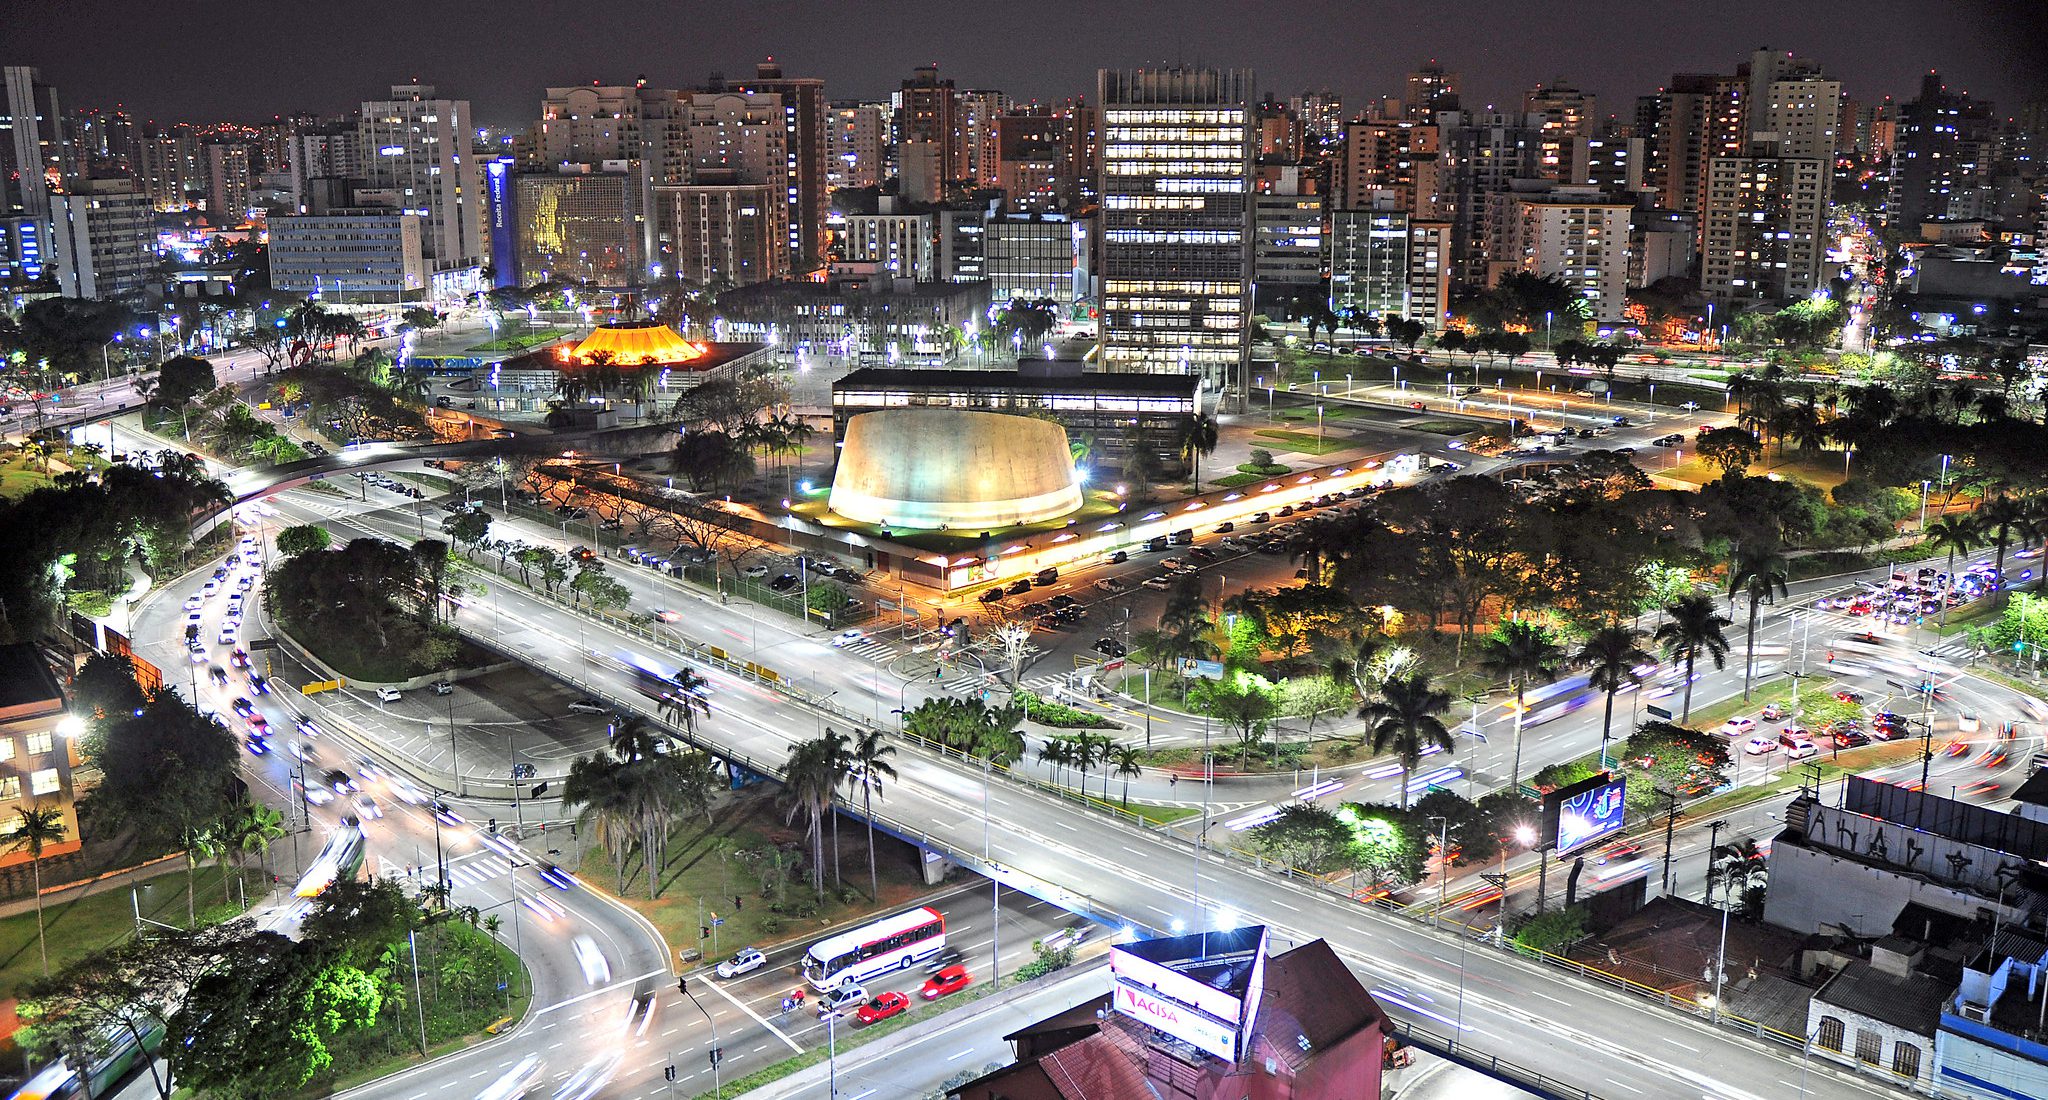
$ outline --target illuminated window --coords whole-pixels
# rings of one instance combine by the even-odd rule
[[[57,769],[40,769],[31,774],[30,793],[35,796],[42,796],[56,793],[61,789]]]
[[[30,755],[40,755],[48,753],[52,747],[52,736],[48,731],[26,734],[26,752]]]

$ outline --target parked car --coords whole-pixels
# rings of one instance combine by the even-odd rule
[[[376,697],[380,702],[389,703],[399,701],[402,697],[402,693],[397,689],[389,687],[378,687],[376,691]]]
[[[574,700],[568,704],[568,710],[573,713],[596,715],[607,714],[611,709],[602,703],[595,700],[585,698]]]
[[[1095,651],[1101,653],[1110,658],[1123,658],[1126,654],[1126,647],[1115,639],[1104,637],[1097,640],[1092,647]]]

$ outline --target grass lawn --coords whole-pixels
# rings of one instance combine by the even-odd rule
[[[1255,437],[1265,440],[1272,440],[1286,445],[1288,449],[1296,452],[1317,455],[1327,455],[1335,452],[1353,449],[1357,442],[1348,435],[1326,433],[1320,443],[1317,434],[1270,429],[1261,429],[1254,433]]]
[[[1464,435],[1480,429],[1470,422],[1461,422],[1442,420],[1424,420],[1419,422],[1404,424],[1400,426],[1406,429],[1451,436]]]
[[[517,332],[465,348],[465,354],[483,354],[510,351],[518,351],[541,344],[547,343],[572,335],[573,330],[549,327],[526,332]]]
[[[1972,629],[1983,627],[1997,621],[2003,616],[2008,593],[2000,592],[1998,598],[1978,600],[1949,610],[1946,627],[1942,628],[1940,612],[1927,616],[1921,627],[1929,632],[1941,636],[1960,635]]]
[[[1167,825],[1199,815],[1200,810],[1192,807],[1168,806],[1158,806],[1135,802],[1126,808],[1119,803],[1120,808],[1125,808],[1131,813],[1157,825]]]
[[[672,834],[658,899],[648,900],[645,870],[636,856],[629,856],[621,900],[651,920],[674,951],[694,950],[700,944],[700,927],[715,915],[724,921],[714,939],[701,938],[707,962],[747,945],[765,946],[782,940],[810,940],[819,930],[855,917],[897,909],[928,893],[915,850],[876,834],[881,902],[870,901],[865,828],[843,819],[838,825],[842,890],[834,886],[832,821],[824,821],[825,897],[821,903],[810,887],[804,817],[787,824],[770,791],[756,786],[714,803],[714,822],[707,828],[701,818],[685,822]],[[619,890],[619,879],[605,851],[584,835],[579,875],[587,885],[609,891]],[[577,841],[566,841],[564,856]]]
[[[81,897],[61,903],[46,902],[44,913],[47,945],[52,972],[69,962],[133,936],[137,903],[144,919],[182,927],[186,926],[186,882],[182,867],[178,872],[158,876],[141,885],[134,900],[126,888]],[[24,986],[42,974],[37,942],[36,915],[32,910],[0,919],[0,997],[17,997]],[[240,913],[240,905],[223,902],[222,871],[208,865],[199,869],[194,881],[194,893],[200,924],[216,922]],[[250,901],[260,901],[269,884],[266,876],[254,869],[240,873],[240,891],[234,884],[235,869],[230,868],[228,888],[238,899],[245,890]]]
[[[1259,483],[1268,480],[1267,476],[1241,472],[1227,475],[1217,478],[1205,479],[1205,485],[1212,487],[1235,488]]]

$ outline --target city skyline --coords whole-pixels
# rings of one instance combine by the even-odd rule
[[[536,51],[532,34],[545,17],[459,4],[420,12],[403,35],[384,24],[351,26],[319,12],[275,11],[232,2],[216,23],[197,25],[159,8],[135,5],[124,36],[66,17],[57,5],[35,4],[15,19],[24,64],[38,65],[74,105],[116,106],[159,121],[249,121],[299,111],[339,113],[360,102],[365,89],[418,78],[471,100],[485,125],[523,124],[546,86],[628,82],[640,75],[657,85],[694,86],[719,71],[734,79],[771,54],[792,74],[822,78],[832,99],[883,99],[918,65],[934,62],[962,87],[996,87],[1019,99],[1053,100],[1092,93],[1095,69],[1180,63],[1254,67],[1261,92],[1281,97],[1327,86],[1351,105],[1398,91],[1400,75],[1430,57],[1463,75],[1468,104],[1509,104],[1537,82],[1563,77],[1600,95],[1603,118],[1682,71],[1712,71],[1762,45],[1821,59],[1856,99],[1909,98],[1924,70],[1939,69],[1953,87],[2007,106],[2048,91],[2026,5],[2015,0],[1969,0],[1955,4],[1889,0],[1859,6],[1853,28],[1828,11],[1756,2],[1700,7],[1670,3],[1591,2],[1536,18],[1507,12],[1493,0],[1451,0],[1425,24],[1403,24],[1398,14],[1323,3],[1302,4],[1298,20],[1263,23],[1264,33],[1226,31],[1232,6],[1216,0],[1187,0],[1108,14],[1064,2],[1044,6],[1045,19],[1008,29],[994,5],[966,4],[899,20],[891,3],[820,14],[790,2],[725,14],[717,27],[664,27],[662,5],[628,0],[609,18]],[[263,39],[316,42],[323,48],[289,51],[259,48],[252,62],[215,61],[222,26],[264,26]],[[1086,19],[1100,45],[1072,48],[1072,37],[1051,33],[1034,49],[1032,27]],[[1303,34],[1296,43],[1287,28],[1359,27],[1359,35]],[[994,26],[1024,39],[993,50],[985,34]],[[236,64],[240,78],[221,80],[220,64]],[[1928,34],[1936,16],[1953,30]]]

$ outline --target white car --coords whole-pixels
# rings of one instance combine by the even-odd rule
[[[402,698],[402,694],[399,690],[388,687],[378,687],[376,691],[376,697],[380,702],[389,703],[398,701]]]
[[[202,586],[201,593],[202,597],[211,597],[219,591],[221,586],[218,580],[210,579]]]
[[[219,644],[231,646],[237,643],[238,623],[232,619],[224,623],[218,637]]]
[[[757,949],[748,947],[737,952],[733,957],[718,964],[715,971],[719,977],[728,979],[748,973],[760,968],[766,963],[765,955]]]
[[[1757,723],[1754,719],[1746,716],[1737,716],[1726,721],[1720,729],[1722,735],[1732,737],[1748,735],[1755,729]]]
[[[475,1100],[514,1100],[525,1095],[532,1084],[540,1075],[542,1063],[540,1054],[528,1054],[509,1070],[476,1095]]]
[[[362,819],[367,820],[381,819],[384,815],[382,810],[372,795],[362,794],[355,797],[354,804],[357,812]]]
[[[865,631],[858,628],[853,628],[841,632],[832,639],[831,644],[833,648],[840,648],[860,642],[866,637]]]
[[[316,780],[309,780],[304,781],[303,788],[305,800],[314,805],[326,805],[334,800],[334,794],[326,785]]]
[[[856,1008],[870,999],[868,992],[859,983],[850,981],[820,994],[817,1009],[820,1018],[841,1013],[849,1009]]]
[[[610,966],[595,942],[588,935],[578,935],[572,941],[572,948],[577,961],[588,984],[598,986],[608,982],[610,978]]]
[[[1779,744],[1786,752],[1789,760],[1802,760],[1818,755],[1818,748],[1804,729],[1792,728],[1780,735]]]
[[[769,570],[767,566],[759,564],[746,566],[742,571],[742,575],[748,578],[756,579],[764,577],[768,574]]]
[[[1779,747],[1778,739],[1767,734],[1758,734],[1750,737],[1743,743],[1743,751],[1749,755],[1763,755],[1777,751]]]
[[[200,609],[203,604],[203,597],[197,594],[195,594],[186,598],[183,604],[183,608],[188,611],[194,611]]]

